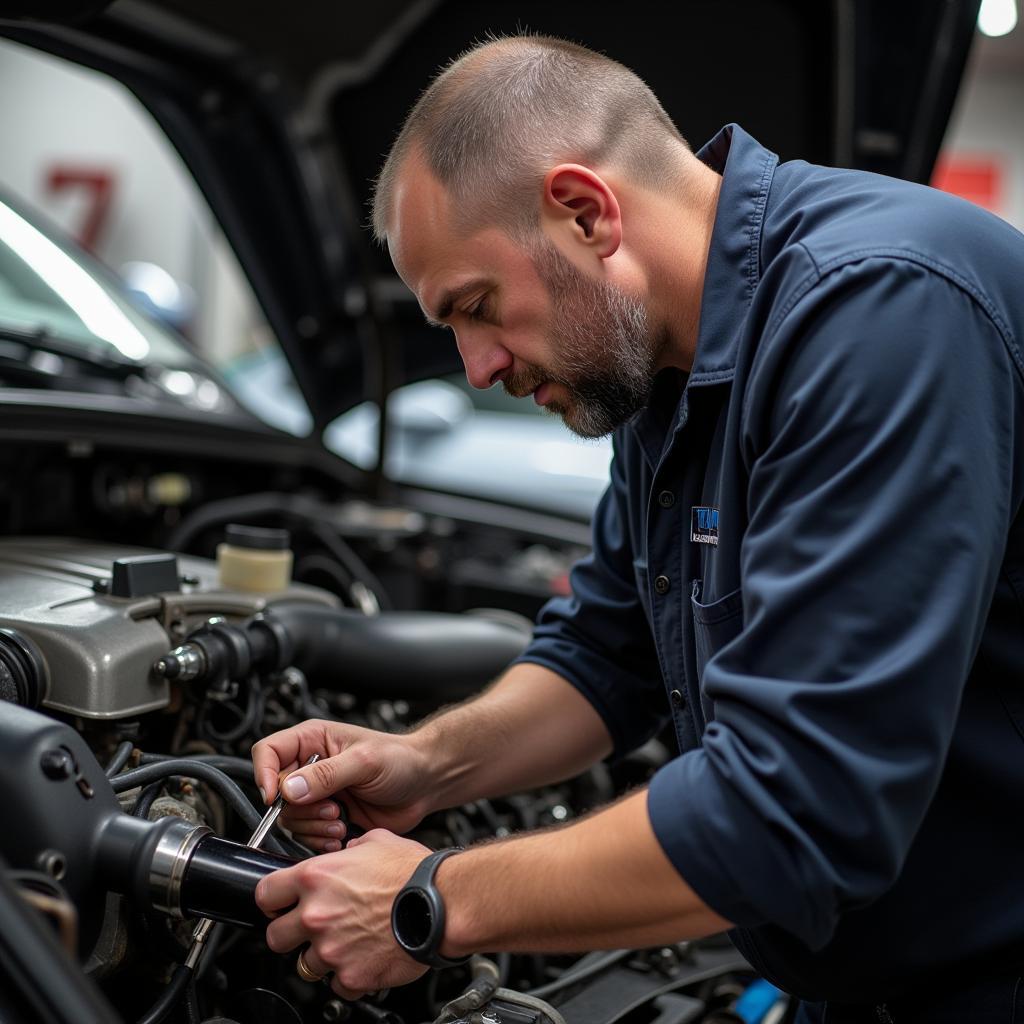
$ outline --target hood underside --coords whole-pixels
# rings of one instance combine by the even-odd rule
[[[926,182],[930,177],[972,39],[980,0],[696,0],[675,4],[638,0],[628,7],[545,3],[538,0],[378,0],[373,4],[340,4],[333,0],[300,0],[286,8],[240,0],[127,0],[0,0],[0,32],[104,70],[127,84],[153,112],[190,166],[243,262],[320,427],[368,396],[381,402],[399,384],[460,369],[458,354],[446,335],[424,329],[419,309],[365,229],[371,183],[405,113],[439,66],[488,33],[542,32],[576,40],[624,62],[645,78],[695,148],[728,121],[737,121],[782,158],[857,167]]]

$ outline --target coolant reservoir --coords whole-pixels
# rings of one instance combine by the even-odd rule
[[[288,530],[263,528],[231,524],[225,529],[225,541],[218,545],[216,553],[221,587],[226,589],[263,593],[279,591],[289,587],[294,556],[290,548],[290,536]]]

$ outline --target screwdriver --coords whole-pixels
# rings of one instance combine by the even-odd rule
[[[265,813],[250,838],[245,845],[250,848],[259,848],[282,812],[286,802],[280,793]],[[212,919],[204,918],[199,923],[194,931],[192,943],[184,965],[194,971],[200,958],[210,931],[214,923]],[[307,767],[319,760],[320,754],[314,754],[302,767]]]

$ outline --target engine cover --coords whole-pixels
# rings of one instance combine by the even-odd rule
[[[44,660],[46,680],[42,706],[91,719],[117,719],[164,708],[170,700],[169,684],[151,672],[153,663],[210,615],[247,618],[275,603],[298,601],[336,606],[338,600],[328,592],[297,584],[272,595],[250,594],[220,589],[216,562],[189,556],[178,556],[178,588],[134,597],[117,597],[110,595],[114,561],[160,553],[147,549],[62,538],[0,538],[0,627],[17,630],[37,645]]]

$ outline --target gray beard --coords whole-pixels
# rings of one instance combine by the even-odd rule
[[[647,404],[655,381],[655,346],[644,305],[609,284],[594,281],[581,272],[544,238],[531,253],[535,267],[551,296],[555,311],[549,338],[556,362],[547,368],[531,367],[504,382],[510,394],[527,395],[546,380],[563,385],[569,396],[568,403],[550,402],[545,409],[561,416],[569,429],[582,438],[597,438],[610,434]]]

